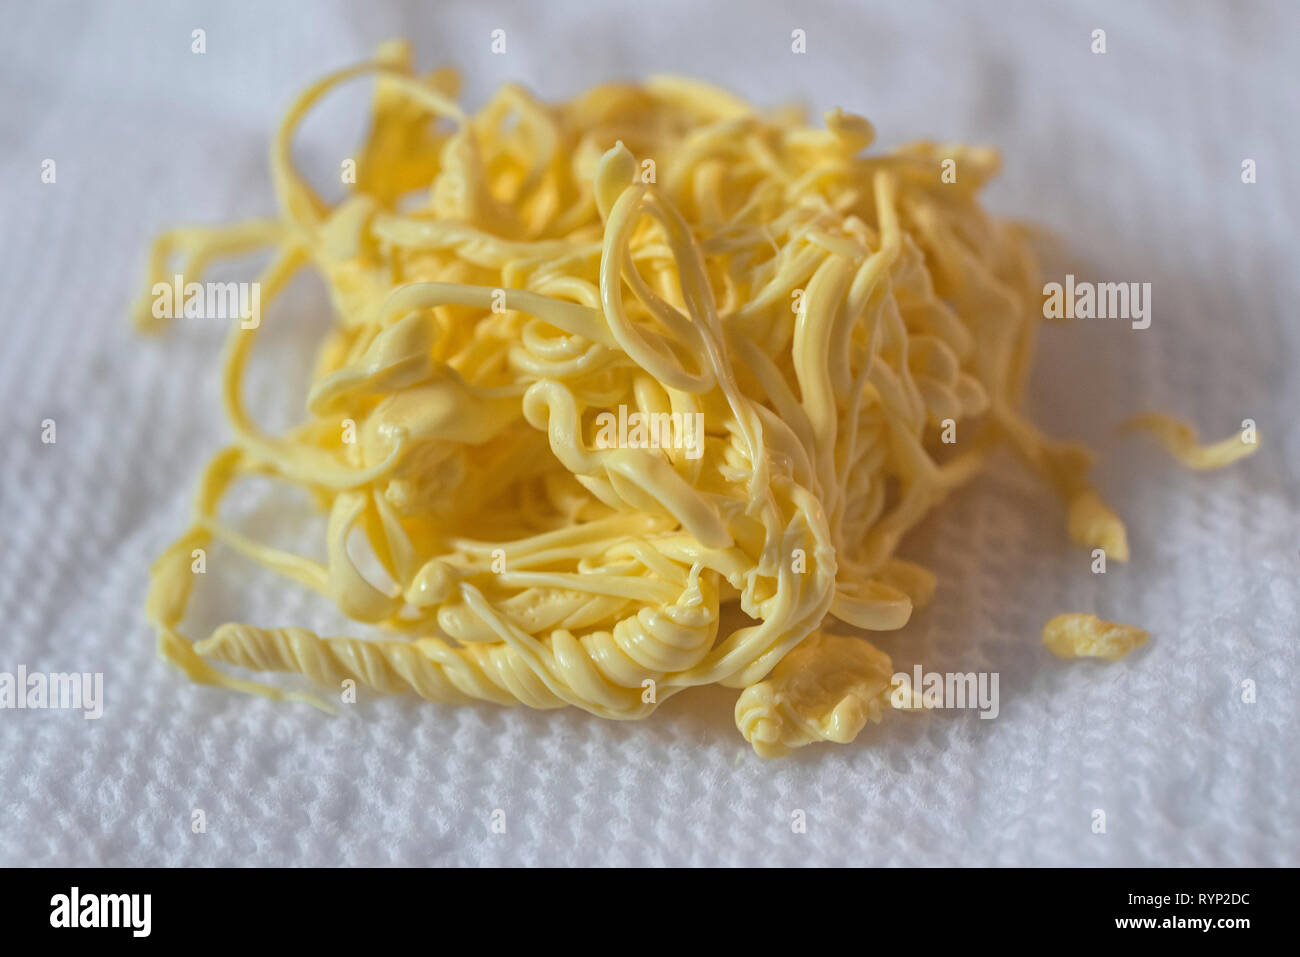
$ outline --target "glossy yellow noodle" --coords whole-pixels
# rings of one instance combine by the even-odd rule
[[[886,706],[890,659],[862,638],[833,633],[832,619],[865,630],[898,630],[935,592],[934,574],[895,555],[904,536],[952,491],[976,477],[994,443],[1009,442],[1062,493],[1074,539],[1128,557],[1123,525],[1087,482],[1088,450],[1044,437],[1018,410],[1041,311],[1036,267],[1022,229],[987,217],[975,196],[999,165],[991,150],[920,143],[871,156],[871,124],[836,109],[815,129],[790,109],[765,115],[727,93],[682,78],[598,87],[566,103],[541,104],[521,88],[506,85],[475,115],[457,105],[454,73],[415,74],[406,45],[387,44],[374,60],[317,81],[294,102],[271,148],[279,216],[225,228],[177,229],[159,239],[149,259],[149,288],[179,272],[194,283],[214,257],[267,249],[271,260],[258,281],[264,309],[300,270],[311,269],[327,283],[337,320],[320,352],[304,423],[282,436],[266,434],[244,409],[243,381],[258,327],[232,324],[223,360],[222,399],[235,439],[203,471],[190,525],[154,564],[147,609],[163,654],[196,681],[283,698],[323,701],[232,676],[216,666],[301,673],[335,692],[348,679],[379,693],[411,691],[432,700],[577,707],[607,718],[639,719],[680,690],[713,682],[740,689],[736,723],[760,755],[775,755],[815,740],[849,741]],[[224,625],[196,641],[180,633],[193,583],[192,553],[216,541],[330,599],[350,618],[384,627],[389,638],[325,637],[287,623]],[[331,206],[299,174],[291,158],[294,130],[317,101],[340,83],[375,77],[374,120],[345,199]],[[322,563],[262,544],[226,526],[218,511],[228,488],[253,474],[307,488],[327,516],[327,559]],[[695,448],[597,441],[600,415],[624,410],[704,422]],[[365,540],[389,580],[378,583],[354,567],[348,544]],[[141,329],[160,327],[146,295],[133,312]],[[956,160],[958,182],[942,182],[941,160]]]

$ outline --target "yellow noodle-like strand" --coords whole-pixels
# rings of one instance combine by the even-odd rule
[[[1259,447],[1258,433],[1251,437],[1245,432],[1208,445],[1201,445],[1196,428],[1167,414],[1148,412],[1134,417],[1124,424],[1127,431],[1146,431],[1156,436],[1172,456],[1187,468],[1198,470],[1209,470],[1227,466],[1256,452]]]

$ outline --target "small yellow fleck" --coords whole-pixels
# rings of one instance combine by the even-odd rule
[[[1050,620],[1043,629],[1042,640],[1053,653],[1062,658],[1095,657],[1116,661],[1147,642],[1149,635],[1145,630],[1132,626],[1105,621],[1094,615],[1070,613],[1058,615]]]

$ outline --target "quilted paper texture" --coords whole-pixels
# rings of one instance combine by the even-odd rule
[[[1085,13],[1033,2],[779,5],[666,2],[595,9],[584,3],[294,3],[7,6],[0,53],[7,98],[0,114],[0,287],[5,293],[0,399],[6,445],[0,464],[0,670],[103,672],[106,710],[98,721],[61,711],[0,711],[0,864],[211,865],[266,864],[1300,864],[1296,684],[1300,594],[1297,271],[1296,99],[1300,7],[1291,4],[1097,3]],[[1087,321],[1045,330],[1027,403],[1044,427],[1097,445],[1097,482],[1128,522],[1134,560],[1097,577],[1065,537],[1060,505],[1008,455],[928,522],[902,551],[939,572],[938,598],[902,632],[879,637],[900,670],[998,671],[1001,713],[891,714],[848,747],[813,746],[775,763],[757,759],[732,725],[733,690],[703,689],[674,698],[646,723],[610,723],[577,712],[438,707],[415,699],[365,700],[339,717],[193,685],[157,660],[142,610],[149,562],[183,525],[199,466],[227,437],[217,401],[218,326],[184,323],[158,341],[135,338],[125,320],[149,237],[168,224],[258,215],[273,208],[265,154],[279,114],[302,85],[397,34],[411,37],[422,65],[452,60],[464,70],[471,104],[508,78],[555,98],[616,76],[682,71],[720,82],[761,104],[797,98],[868,114],[887,145],[922,136],[990,143],[1005,150],[1005,171],[987,199],[997,213],[1031,218],[1059,234],[1060,272],[1154,284],[1151,328]],[[283,428],[301,409],[312,347],[329,320],[321,287],[303,280],[268,315],[248,395],[261,421]],[[196,630],[227,620],[344,628],[315,597],[214,547],[192,617]],[[1118,435],[1117,424],[1141,409],[1175,410],[1218,439],[1254,417],[1266,442],[1258,455],[1222,473],[1185,473],[1148,439]],[[1119,664],[1057,661],[1038,641],[1043,622],[1066,609],[1147,626],[1151,644]],[[323,525],[296,500],[246,494],[233,503],[240,528],[319,552]],[[360,132],[360,86],[305,131],[298,153],[317,170]],[[489,33],[508,30],[508,54],[491,55]],[[1089,52],[1093,29],[1107,29],[1108,53]],[[807,31],[808,53],[789,52],[793,28]],[[1241,183],[1242,159],[1257,161],[1258,183]],[[207,53],[189,51],[194,28],[206,29]],[[41,443],[42,420],[57,421],[57,442]],[[40,181],[44,159],[57,161],[56,183]],[[206,833],[191,833],[194,810],[205,811]],[[1106,812],[1106,834],[1092,833],[1095,809]],[[1248,678],[1259,699],[1240,700]]]

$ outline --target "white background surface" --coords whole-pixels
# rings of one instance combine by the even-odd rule
[[[801,3],[628,2],[456,3],[5,3],[0,48],[0,303],[0,421],[0,670],[103,671],[107,711],[97,722],[66,712],[0,711],[0,864],[677,863],[716,864],[1300,864],[1297,690],[1300,588],[1297,271],[1296,96],[1300,6],[1292,3]],[[148,563],[183,525],[199,466],[227,437],[217,402],[218,327],[183,324],[160,341],[135,338],[125,320],[149,237],[166,225],[271,212],[266,147],[280,115],[297,89],[397,34],[412,38],[422,67],[453,61],[465,71],[469,104],[508,78],[555,98],[614,77],[675,70],[719,81],[762,103],[794,99],[866,113],[887,145],[923,135],[991,143],[1005,150],[1005,173],[987,197],[994,209],[1054,228],[1081,278],[1154,283],[1151,329],[1094,321],[1045,331],[1029,403],[1039,422],[1098,444],[1098,483],[1129,522],[1133,562],[1094,577],[1087,554],[1067,545],[1059,504],[1008,457],[925,526],[903,551],[940,572],[939,598],[902,632],[879,639],[901,669],[999,671],[1002,714],[889,715],[850,747],[814,746],[776,763],[757,760],[731,723],[735,692],[706,689],[676,697],[644,724],[609,724],[581,713],[438,707],[413,698],[364,702],[341,718],[194,685],[156,659],[142,611]],[[309,352],[328,321],[320,288],[304,281],[268,315],[250,396],[263,423],[283,427],[300,413]],[[191,631],[225,620],[328,626],[336,620],[313,597],[214,548]],[[1117,435],[1118,422],[1145,407],[1178,411],[1215,439],[1256,418],[1266,445],[1256,457],[1223,473],[1185,473],[1145,439]],[[1090,611],[1150,628],[1152,644],[1121,664],[1058,661],[1038,642],[1042,622],[1059,610]],[[307,128],[298,152],[325,170],[361,130],[361,86]],[[320,528],[295,511],[243,496],[244,528],[302,527],[284,540],[319,549]],[[507,30],[508,54],[490,55],[489,32]],[[40,444],[41,419],[57,419],[57,445]],[[808,54],[790,54],[790,30],[807,30]],[[1094,27],[1108,31],[1107,55],[1088,52]],[[1258,161],[1258,184],[1240,183],[1242,158]],[[193,28],[207,29],[207,54],[189,52]],[[40,183],[42,159],[57,159],[57,184]],[[207,834],[190,833],[192,809],[207,812]],[[1242,680],[1257,682],[1258,703],[1240,702]],[[489,832],[495,808],[506,811],[507,834]],[[1107,834],[1091,833],[1092,810],[1106,811]],[[807,834],[791,833],[793,810],[807,812]]]

